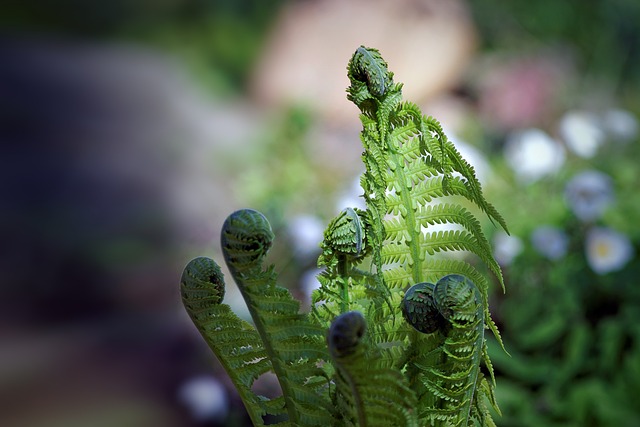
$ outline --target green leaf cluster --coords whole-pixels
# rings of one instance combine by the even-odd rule
[[[347,208],[329,223],[321,244],[319,289],[313,293],[311,312],[301,313],[297,302],[285,288],[278,286],[273,266],[262,265],[274,236],[264,215],[247,209],[231,214],[223,226],[221,242],[225,261],[247,304],[254,325],[239,320],[222,302],[222,277],[219,267],[211,259],[197,258],[186,267],[182,281],[182,297],[188,313],[236,385],[254,425],[263,425],[266,414],[276,416],[282,426],[449,426],[494,425],[485,402],[496,408],[493,370],[486,348],[484,329],[489,328],[500,341],[499,333],[489,314],[487,292],[490,281],[470,262],[443,256],[444,252],[463,251],[474,254],[504,287],[501,272],[477,219],[467,206],[474,203],[490,220],[506,229],[504,220],[485,199],[473,168],[461,156],[435,119],[423,116],[416,105],[402,101],[401,89],[377,49],[358,47],[347,68],[351,83],[346,95],[361,111],[364,172],[361,179],[366,209]],[[282,396],[271,400],[250,391],[257,377],[273,371],[281,384]],[[407,292],[408,287],[421,285],[420,292]],[[437,327],[428,329],[421,322]]]

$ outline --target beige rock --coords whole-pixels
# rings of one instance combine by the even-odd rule
[[[252,93],[257,100],[269,106],[281,106],[294,102],[306,104],[323,114],[323,119],[338,123],[356,120],[355,107],[346,100],[345,90],[348,85],[346,66],[353,52],[360,45],[378,48],[394,73],[396,81],[405,83],[405,98],[417,103],[422,102],[456,84],[473,51],[475,32],[465,4],[457,0],[399,0],[395,1],[373,0],[322,0],[290,3],[276,24],[256,69],[252,84]]]

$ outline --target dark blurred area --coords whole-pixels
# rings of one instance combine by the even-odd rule
[[[188,227],[199,228],[175,207],[176,185],[185,166],[184,146],[190,133],[179,109],[183,76],[176,60],[126,33],[143,28],[153,29],[176,25],[198,25],[198,20],[241,21],[248,9],[259,13],[261,2],[138,1],[137,2],[10,2],[2,7],[0,48],[0,241],[0,341],[0,426],[191,426],[245,425],[241,401],[228,396],[230,385],[216,379],[216,364],[185,316],[178,295],[179,276],[189,252],[211,237],[194,237]],[[242,59],[222,61],[220,74],[229,77],[229,85],[236,84],[241,73],[236,68],[247,69]],[[209,411],[201,410],[203,398],[211,400]],[[261,19],[270,14],[253,15]]]
[[[186,0],[89,2],[69,0],[58,2],[6,2],[0,21],[0,427],[87,426],[243,426],[249,421],[224,372],[189,321],[180,303],[178,284],[183,265],[194,255],[212,255],[224,216],[246,203],[274,214],[280,227],[307,208],[316,216],[307,222],[320,230],[335,207],[309,195],[339,198],[339,181],[359,171],[344,153],[358,155],[357,129],[330,114],[314,116],[306,109],[281,111],[283,99],[273,101],[252,87],[279,87],[276,81],[254,82],[272,69],[260,62],[264,52],[299,52],[286,43],[304,40],[306,27],[286,27],[300,16],[325,16],[337,28],[351,28],[351,18],[340,21],[330,13],[336,1]],[[461,58],[448,67],[445,55],[437,59],[444,78],[418,73],[418,80],[433,81],[435,87],[422,89],[420,101],[427,105],[440,97],[474,110],[486,120],[485,151],[495,155],[513,126],[546,126],[574,101],[545,102],[562,90],[578,92],[596,82],[628,109],[639,111],[640,51],[639,8],[637,1],[455,2],[453,13],[439,1],[404,1],[399,7],[413,8],[391,16],[379,2],[374,6],[400,29],[408,22],[418,30],[432,25],[444,34],[435,44],[453,40]],[[540,49],[553,47],[533,80],[551,75],[562,88],[540,97],[536,118],[500,121],[494,105],[509,105],[509,94],[485,101],[468,63],[484,56]],[[360,35],[371,38],[369,28],[384,29],[379,38],[398,59],[398,70],[411,70],[415,63],[400,64],[402,58],[423,59],[430,73],[434,59],[390,47],[404,44],[402,31],[362,21],[354,41],[329,40],[306,34],[325,49],[312,55],[322,63],[336,50],[352,51]],[[299,266],[285,268],[285,278],[305,275],[314,263],[284,250],[283,262]],[[275,70],[292,69],[293,76],[303,74],[306,59],[279,57]],[[530,82],[520,77],[537,68],[522,60],[513,86]],[[339,54],[332,72],[342,78],[348,55]],[[324,80],[312,76],[310,88],[325,93]],[[317,247],[315,228],[308,243],[311,260]],[[434,42],[420,33],[415,44]],[[344,103],[344,86],[338,81],[338,97]],[[444,35],[456,22],[461,31]],[[265,120],[277,128],[262,132]],[[328,101],[317,107],[337,110]],[[347,138],[356,143],[350,149],[343,142]],[[278,36],[278,27],[292,30]],[[288,74],[286,85],[297,85]],[[276,151],[278,159],[264,160]]]
[[[2,184],[0,237],[3,243],[0,256],[1,292],[2,375],[0,421],[4,425],[54,425],[190,425],[189,414],[176,398],[178,390],[189,379],[210,371],[209,365],[197,360],[199,342],[180,318],[177,287],[182,262],[179,221],[171,200],[170,188],[177,175],[180,160],[172,146],[180,137],[179,126],[169,109],[170,93],[162,88],[162,75],[153,66],[162,59],[132,50],[39,38],[30,39],[5,37],[0,46],[1,154],[0,177]]]

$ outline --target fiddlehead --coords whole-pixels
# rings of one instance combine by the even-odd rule
[[[368,93],[375,97],[382,97],[393,83],[393,73],[389,72],[387,64],[382,57],[378,50],[360,46],[353,55],[348,67],[348,76],[352,83],[349,93],[349,100],[356,102],[363,94],[365,87]]]
[[[420,332],[428,334],[433,333],[444,328],[445,319],[437,308],[433,297],[434,285],[430,283],[424,282],[412,286],[405,294],[401,307],[403,315],[407,322],[415,329]]]
[[[463,276],[456,274],[452,274],[443,277],[438,281],[434,287],[433,293],[434,303],[444,318],[450,322],[462,326],[468,323],[474,323],[482,324],[484,330],[483,319],[482,300],[476,286],[470,280]]]
[[[204,306],[219,304],[223,301],[225,290],[224,278],[221,270],[217,263],[211,259],[206,257],[197,257],[188,263],[183,272],[181,280],[181,284],[182,296],[189,313],[196,313],[197,309]]]
[[[331,255],[348,257],[356,259],[367,255],[370,246],[367,242],[368,233],[366,229],[368,221],[366,217],[367,213],[359,209],[350,208],[346,208],[335,218],[330,222],[324,234],[324,238],[321,245],[322,251],[320,265],[328,265],[330,262],[323,260]]]
[[[245,301],[263,345],[283,392],[284,403],[291,425],[323,426],[330,422],[331,410],[326,384],[325,372],[317,365],[329,358],[324,341],[324,329],[310,322],[307,315],[299,312],[299,302],[284,288],[277,286],[273,265],[264,268],[262,264],[273,239],[273,233],[267,219],[256,210],[245,209],[232,213],[223,224],[221,240],[224,257]]]
[[[415,396],[399,371],[381,366],[375,350],[367,341],[365,335],[367,329],[365,317],[357,311],[350,311],[342,314],[334,319],[329,329],[327,343],[333,362],[337,369],[336,384],[336,405],[343,417],[342,425],[365,427],[370,426],[418,426],[415,411]]]
[[[261,266],[262,261],[266,255],[271,246],[274,236],[272,229],[267,219],[259,212],[249,209],[243,209],[233,213],[228,217],[223,225],[221,239],[221,244],[226,262],[230,270],[235,273],[241,274]]]
[[[351,311],[342,314],[332,321],[327,338],[327,343],[332,357],[340,359],[355,353],[358,346],[366,331],[366,322],[364,316],[359,312],[355,311]]]
[[[490,416],[478,394],[481,391],[495,407],[492,388],[481,372],[480,364],[484,361],[492,376],[493,371],[486,355],[484,336],[484,313],[482,297],[476,286],[468,278],[455,274],[442,277],[436,284],[417,284],[408,291],[403,301],[403,311],[408,322],[419,331],[426,333],[438,332],[443,334],[445,338],[443,346],[435,351],[441,352],[440,363],[428,369],[422,370],[426,387],[437,398],[430,406],[421,408],[424,416],[434,422],[442,421],[454,426],[467,426],[473,418],[481,422],[491,423]],[[418,357],[413,363],[421,364]]]
[[[245,406],[254,425],[258,426],[263,425],[263,416],[268,413],[272,415],[282,415],[284,411],[282,399],[271,401],[258,397],[250,390],[256,378],[273,369],[271,363],[267,357],[259,336],[251,325],[237,317],[226,304],[222,304],[224,293],[224,279],[219,266],[211,258],[199,257],[189,262],[183,272],[180,284],[182,301],[191,319],[228,374]]]
[[[372,275],[357,268],[363,260],[371,251],[371,245],[369,241],[369,220],[366,212],[359,209],[347,208],[330,222],[324,234],[324,238],[321,246],[322,252],[318,260],[318,266],[325,269],[318,277],[321,286],[312,294],[312,317],[322,325],[328,326],[326,318],[331,318],[351,310],[365,310],[368,304],[366,294],[372,287]]]

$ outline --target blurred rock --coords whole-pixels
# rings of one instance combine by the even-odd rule
[[[0,93],[2,153],[0,159],[0,204],[3,214],[0,235],[4,244],[0,250],[0,271],[5,279],[0,294],[14,302],[3,309],[5,315],[37,321],[76,321],[129,307],[135,310],[174,305],[184,249],[209,247],[226,215],[234,208],[230,183],[219,165],[224,164],[223,150],[249,140],[256,120],[247,106],[216,104],[201,96],[180,65],[169,57],[134,45],[100,44],[33,37],[29,39],[6,39],[0,42]]]
[[[293,102],[310,104],[328,120],[340,123],[357,121],[354,107],[346,99],[345,90],[348,85],[346,66],[356,48],[361,45],[378,48],[394,73],[396,81],[405,83],[405,99],[419,103],[434,95],[455,85],[469,60],[474,47],[475,33],[465,4],[461,1],[405,0],[390,2],[378,0],[324,0],[316,1],[290,2],[278,22],[256,69],[253,81],[253,93],[257,99],[271,106],[279,106]]]

